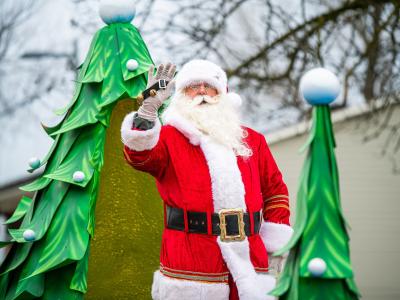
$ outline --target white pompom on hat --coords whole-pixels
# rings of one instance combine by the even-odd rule
[[[240,95],[236,93],[232,92],[228,92],[230,93],[227,93],[227,98],[228,96],[229,101],[231,101],[233,106],[237,108],[241,106],[242,104],[242,99]]]
[[[190,61],[183,65],[182,69],[178,73],[175,80],[176,82],[176,88],[178,92],[189,86],[198,83],[202,82],[206,83],[210,85],[216,89],[220,95],[227,95],[236,107],[240,106],[242,102],[241,98],[238,94],[234,93],[228,93],[227,82],[227,78],[226,74],[222,68],[215,64],[206,60],[196,59]]]

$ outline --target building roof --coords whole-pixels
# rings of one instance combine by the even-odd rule
[[[374,110],[379,110],[383,108],[386,102],[382,99],[380,99],[376,101],[375,100],[374,105],[363,104],[345,108],[335,111],[333,111],[331,116],[333,124],[338,123],[354,118],[364,115]],[[311,124],[311,120],[305,120],[294,125],[280,129],[276,131],[269,133],[265,134],[266,139],[270,145],[302,135],[309,131]]]

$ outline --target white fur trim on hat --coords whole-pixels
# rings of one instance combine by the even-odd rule
[[[195,83],[204,82],[216,88],[219,94],[225,94],[227,89],[227,77],[225,72],[217,65],[209,61],[196,59],[184,64],[182,68],[178,73],[176,77],[176,88],[178,91],[183,89]]]
[[[281,224],[269,222],[263,222],[260,229],[260,235],[268,252],[273,253],[279,250],[284,246],[285,246],[290,239],[293,233],[293,229],[289,226],[285,224]]]
[[[153,300],[189,300],[225,300],[229,299],[229,285],[224,283],[206,283],[198,281],[176,279],[167,277],[159,272],[161,271],[156,271],[154,274],[151,294]]]
[[[156,119],[154,127],[148,130],[132,130],[133,120],[134,116],[136,113],[135,111],[125,116],[125,117],[122,123],[121,130],[121,136],[123,144],[129,148],[136,151],[140,151],[149,150],[155,147],[158,142],[161,129],[160,120]]]

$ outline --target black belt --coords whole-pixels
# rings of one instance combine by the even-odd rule
[[[239,209],[230,209],[228,210],[223,210],[219,213],[215,213],[211,214],[211,223],[212,227],[211,231],[212,235],[221,236],[221,240],[243,240],[247,236],[251,236],[250,213],[243,213],[243,211]],[[187,211],[187,220],[188,232],[195,233],[208,234],[207,212],[199,212]],[[166,228],[171,229],[185,231],[184,210],[166,205]],[[261,220],[262,216],[261,211],[253,213],[253,230],[254,234],[258,234],[261,224]]]

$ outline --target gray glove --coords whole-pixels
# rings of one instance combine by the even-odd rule
[[[158,80],[163,79],[169,82],[165,89],[160,89],[154,97],[149,97],[145,99],[142,105],[138,111],[138,117],[154,122],[158,116],[157,113],[163,102],[171,96],[174,90],[176,82],[172,81],[176,70],[176,66],[171,63],[167,63],[166,65],[161,64],[157,69],[155,76],[153,76],[154,68],[153,64],[149,69],[148,74],[148,78],[147,89],[158,81]]]

